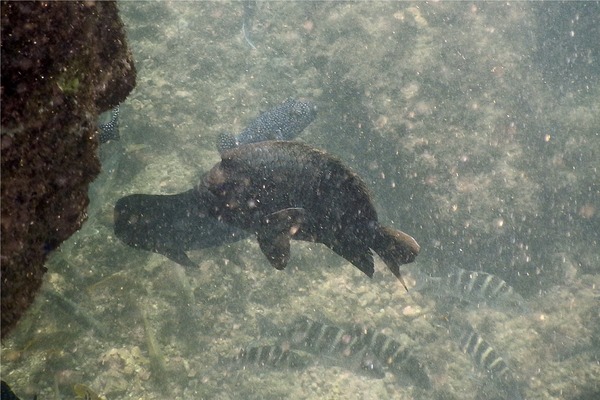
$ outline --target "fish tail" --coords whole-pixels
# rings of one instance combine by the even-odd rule
[[[408,290],[400,272],[400,265],[413,262],[420,250],[420,247],[414,238],[404,232],[383,226],[379,226],[376,230],[372,246],[373,250],[379,255],[391,271],[400,281],[407,291]]]
[[[263,316],[257,315],[257,323],[259,331],[261,337],[275,337],[284,338],[286,334],[286,331],[278,326],[273,322],[269,319]]]

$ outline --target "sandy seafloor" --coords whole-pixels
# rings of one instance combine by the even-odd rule
[[[471,323],[508,363],[520,383],[524,399],[593,399],[600,394],[600,53],[598,47],[600,8],[599,3],[359,2],[257,2],[251,33],[254,50],[242,39],[242,2],[124,2],[119,3],[138,70],[138,85],[120,110],[121,140],[102,145],[103,172],[92,187],[88,222],[48,262],[47,288],[77,303],[78,312],[67,312],[42,296],[2,347],[2,376],[23,399],[74,399],[73,383],[86,384],[105,399],[500,399],[506,396],[458,348],[448,333],[441,308],[448,300],[413,291],[407,294],[378,258],[372,281],[321,244],[293,242],[291,263],[284,273],[271,268],[253,238],[220,248],[189,252],[199,269],[184,269],[165,257],[124,246],[112,233],[112,208],[117,198],[134,193],[171,194],[188,190],[219,158],[214,144],[220,131],[240,132],[255,116],[290,97],[308,98],[319,106],[319,117],[298,139],[338,155],[364,178],[372,191],[381,221],[414,235],[423,250],[412,267],[437,276],[450,266],[483,271],[502,277],[526,299],[526,312],[475,304],[452,311]],[[298,372],[249,366],[245,370],[218,361],[236,354],[240,348],[261,342],[255,317],[261,315],[282,326],[302,314],[339,323],[371,326],[393,337],[409,337],[432,374],[433,390],[423,390],[388,373],[384,379],[371,379],[346,368],[318,363]],[[89,319],[95,320],[101,328],[91,328]]]

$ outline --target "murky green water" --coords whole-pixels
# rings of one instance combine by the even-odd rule
[[[84,384],[108,399],[265,399],[269,398],[344,399],[512,399],[461,350],[448,330],[448,318],[467,320],[509,365],[524,399],[593,399],[600,391],[600,163],[600,54],[599,47],[600,5],[593,2],[554,3],[256,2],[247,42],[242,33],[243,2],[123,2],[119,4],[138,70],[138,85],[120,110],[121,141],[102,145],[103,172],[92,187],[88,223],[49,260],[46,289],[63,297],[63,301],[43,293],[12,336],[2,344],[2,376],[23,399],[74,399],[73,384]],[[371,189],[381,221],[414,235],[423,249],[416,262],[405,270],[441,276],[452,267],[491,273],[501,278],[525,298],[524,310],[461,302],[423,290],[406,293],[378,258],[372,281],[321,244],[292,242],[292,258],[286,272],[272,270],[253,238],[220,248],[189,252],[199,269],[185,269],[164,257],[124,246],[112,232],[112,210],[117,198],[133,193],[170,194],[189,190],[219,158],[215,141],[221,131],[239,132],[257,115],[290,97],[304,97],[318,104],[319,116],[298,139],[337,155],[362,176]],[[274,338],[260,337],[256,316],[263,316],[282,326],[301,314],[341,325],[366,325],[394,338],[409,337],[429,371],[433,389],[425,390],[388,372],[384,379],[373,379],[323,359],[298,372],[224,363],[245,346],[270,343]]]

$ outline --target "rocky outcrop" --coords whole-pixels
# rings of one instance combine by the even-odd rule
[[[99,174],[100,165],[97,155],[98,142],[96,128],[98,114],[123,101],[135,85],[136,73],[116,4],[112,2],[3,2],[1,8],[1,67],[2,71],[1,150],[1,323],[2,338],[11,329],[32,301],[42,281],[46,256],[80,227],[86,216],[88,184]]]

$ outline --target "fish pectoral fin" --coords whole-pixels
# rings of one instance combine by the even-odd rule
[[[160,249],[156,251],[167,257],[173,261],[185,267],[195,268],[199,266],[188,258],[187,254],[183,250],[179,249]]]
[[[304,220],[305,214],[304,208],[287,208],[268,215],[261,221],[264,228],[269,231],[279,233],[287,233],[290,237],[295,235],[300,228]]]
[[[300,229],[304,219],[305,211],[303,208],[287,208],[268,215],[262,219],[262,228],[257,237],[260,248],[274,268],[281,270],[285,268],[290,257],[290,240]]]
[[[290,237],[288,234],[281,233],[277,234],[259,234],[257,237],[258,242],[261,250],[271,264],[275,269],[282,270],[286,267],[290,257]]]

